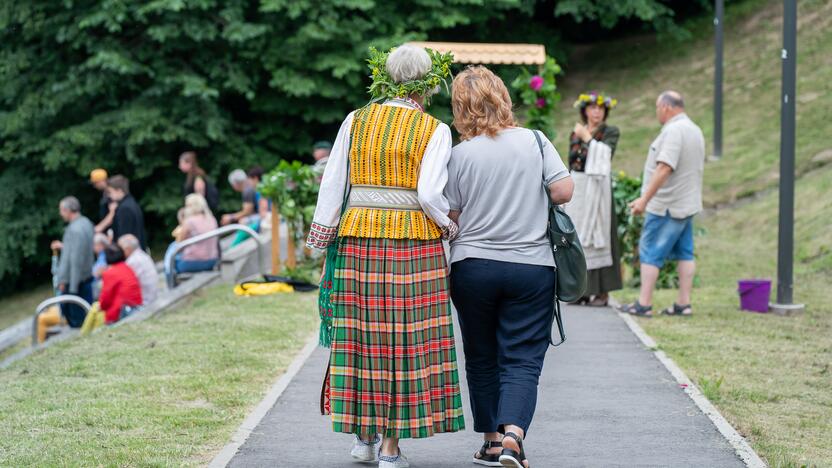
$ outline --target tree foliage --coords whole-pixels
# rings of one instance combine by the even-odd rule
[[[215,182],[231,168],[257,163],[271,168],[280,158],[297,159],[305,155],[313,140],[333,137],[337,124],[349,110],[367,102],[366,54],[370,45],[382,49],[410,40],[441,39],[523,42],[514,29],[494,25],[536,22],[536,31],[553,31],[557,17],[599,21],[606,26],[617,24],[612,17],[636,16],[649,21],[668,16],[668,8],[653,0],[602,2],[595,0],[563,0],[554,3],[529,0],[415,0],[409,1],[343,0],[49,0],[33,2],[0,0],[0,281],[13,286],[24,265],[44,265],[48,260],[45,240],[61,232],[56,202],[68,193],[80,196],[87,214],[94,218],[97,194],[85,183],[88,172],[98,166],[127,176],[158,237],[170,227],[179,204],[182,175],[176,169],[176,156],[185,149],[194,149]],[[238,200],[225,190],[223,205],[231,208]],[[621,4],[600,16],[599,5]]]

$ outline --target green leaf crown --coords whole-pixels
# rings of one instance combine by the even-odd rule
[[[434,90],[442,84],[449,90],[448,84],[446,80],[451,74],[450,68],[453,61],[453,54],[449,52],[443,54],[428,48],[425,49],[431,59],[432,65],[430,70],[423,78],[400,83],[396,83],[389,74],[386,68],[386,64],[389,54],[395,49],[385,52],[379,52],[375,47],[370,47],[370,56],[367,62],[371,72],[372,84],[368,87],[369,92],[374,100],[389,98],[403,98],[415,94],[424,97],[426,106],[429,102],[430,96]]]

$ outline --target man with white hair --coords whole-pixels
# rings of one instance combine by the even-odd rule
[[[242,194],[242,205],[241,210],[236,212],[222,215],[220,225],[226,225],[236,223],[246,223],[246,217],[255,213],[257,195],[255,187],[253,187],[245,171],[241,169],[235,169],[228,175],[228,181],[234,190]]]
[[[117,242],[119,246],[123,250],[126,257],[126,263],[132,269],[139,281],[142,295],[143,305],[148,305],[155,301],[158,294],[159,280],[158,273],[151,257],[140,248],[140,244],[137,238],[130,233],[119,238]]]
[[[60,217],[68,224],[61,241],[52,241],[51,246],[52,251],[61,250],[56,277],[57,288],[60,294],[69,294],[79,296],[91,303],[93,299],[92,294],[92,268],[94,261],[93,245],[94,227],[90,220],[80,213],[80,203],[76,197],[69,196],[62,199],[59,204]],[[71,327],[80,327],[83,323],[86,314],[78,305],[64,304],[61,308],[62,313]]]

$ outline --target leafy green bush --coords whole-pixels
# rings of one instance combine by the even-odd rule
[[[175,212],[181,204],[182,175],[176,169],[177,156],[184,150],[194,149],[212,181],[220,181],[231,168],[258,164],[271,167],[279,156],[294,160],[306,157],[313,141],[332,137],[345,114],[367,102],[367,47],[383,50],[406,41],[431,39],[488,42],[516,42],[520,38],[542,44],[563,55],[558,24],[601,18],[605,28],[621,19],[637,18],[649,25],[672,17],[672,10],[655,0],[622,0],[598,17],[601,0],[560,0],[554,4],[514,0],[488,2],[416,0],[404,1],[350,0],[161,0],[147,1],[104,0],[98,1],[0,2],[0,290],[14,288],[26,267],[36,267],[48,277],[48,238],[59,236],[62,226],[55,209],[61,196],[78,195],[88,216],[95,218],[98,195],[86,182],[88,172],[97,166],[129,177],[134,194],[145,209],[150,238],[165,237],[175,222]],[[230,209],[237,198],[221,183],[224,207]],[[494,26],[523,24],[522,37],[517,28]]]
[[[303,164],[299,161],[290,162],[283,160],[271,171],[264,175],[258,189],[262,195],[272,200],[281,216],[288,222],[302,229],[295,229],[295,235],[299,238],[308,228],[311,224],[314,213],[319,187],[318,175],[311,166]]]
[[[621,249],[621,262],[630,269],[632,276],[628,286],[635,287],[640,286],[640,264],[638,250],[644,216],[634,216],[630,211],[628,204],[640,196],[641,190],[641,177],[636,178],[627,176],[622,170],[613,177],[613,194],[615,215],[618,223],[618,232]],[[656,287],[660,289],[678,287],[678,277],[674,263],[668,262],[662,267]]]
[[[539,74],[534,74],[525,67],[512,83],[512,87],[517,93],[522,103],[525,107],[525,120],[524,125],[529,128],[542,131],[550,139],[554,139],[555,133],[554,111],[561,98],[557,90],[556,77],[562,69],[552,57],[547,57],[545,64]]]

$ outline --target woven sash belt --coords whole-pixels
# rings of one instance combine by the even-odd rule
[[[349,199],[349,208],[370,208],[400,210],[421,210],[416,190],[407,189],[398,187],[392,187],[361,185],[353,185],[350,192]]]

